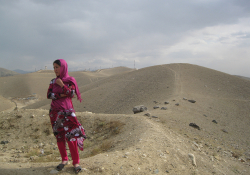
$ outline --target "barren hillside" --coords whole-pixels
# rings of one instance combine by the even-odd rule
[[[250,126],[250,81],[221,72],[191,64],[169,64],[165,65],[154,66],[136,70],[121,67],[93,72],[71,72],[70,75],[74,76],[79,84],[83,102],[73,101],[79,120],[85,128],[88,138],[85,142],[85,151],[80,153],[81,165],[84,169],[82,174],[181,174],[198,174],[202,175],[219,174],[242,174],[246,175],[250,174]],[[56,142],[50,128],[48,112],[50,100],[45,99],[49,82],[55,75],[51,72],[39,72],[31,74],[0,78],[0,82],[6,84],[0,88],[1,96],[0,102],[6,106],[1,108],[0,119],[0,163],[1,172],[5,174],[74,174],[70,164],[63,172],[55,172],[54,167],[61,161],[56,148]],[[132,108],[137,105],[145,105],[149,110],[133,115]],[[196,158],[196,162],[192,162],[192,158]],[[18,108],[14,110],[16,104]]]
[[[9,70],[2,68],[0,68],[0,77],[12,76],[18,74],[20,74],[14,71]]]

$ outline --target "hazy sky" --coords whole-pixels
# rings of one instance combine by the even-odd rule
[[[250,0],[244,0],[0,0],[0,67],[11,70],[18,69],[29,71],[37,70],[47,66],[51,70],[53,61],[61,58],[67,60],[70,70],[96,69],[123,66],[134,68],[134,62],[137,69],[154,65],[174,63],[191,63],[214,69],[231,74],[241,75],[250,77]]]

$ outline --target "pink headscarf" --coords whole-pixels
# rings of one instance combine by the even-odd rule
[[[62,81],[67,84],[72,83],[75,85],[77,98],[80,102],[82,101],[81,97],[81,93],[80,92],[76,81],[75,78],[68,75],[68,67],[67,62],[63,59],[57,59],[60,60],[61,64],[60,70],[60,74],[59,79],[60,77]]]

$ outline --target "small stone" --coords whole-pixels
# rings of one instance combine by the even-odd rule
[[[146,116],[150,117],[150,113],[145,113],[147,114],[143,114]]]
[[[190,123],[189,126],[190,126],[199,130],[200,130],[200,127],[194,123]]]
[[[6,144],[10,142],[7,141],[1,141],[1,144]]]
[[[155,106],[152,108],[156,109],[160,107],[159,106]]]
[[[159,118],[156,116],[152,116],[152,118]]]
[[[203,116],[207,117],[208,116],[204,114]]]
[[[157,168],[155,171],[154,169],[154,174],[158,174],[159,172],[159,170]]]
[[[212,120],[213,123],[217,124],[217,121],[216,120]]]
[[[167,110],[167,107],[162,107],[161,110]]]
[[[166,173],[169,173],[168,169],[167,171],[166,169]]]
[[[169,102],[167,101],[165,102],[163,103],[165,104],[169,104]]]
[[[187,98],[183,97],[183,100],[187,100]]]
[[[220,161],[221,159],[219,156],[215,155],[214,158]]]
[[[245,160],[241,159],[240,160],[241,162],[245,162]]]
[[[188,100],[189,102],[193,103],[197,102],[194,100]]]
[[[224,129],[222,129],[223,132],[228,133],[228,131]]]
[[[177,106],[179,106],[179,103],[174,104]]]
[[[192,154],[188,154],[189,158],[192,160],[192,164],[193,166],[197,166],[196,163],[195,156]]]

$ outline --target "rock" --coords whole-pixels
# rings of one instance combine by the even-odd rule
[[[169,102],[167,101],[165,102],[163,103],[165,104],[169,104]]]
[[[224,129],[221,129],[223,132],[228,133],[228,131]]]
[[[42,143],[40,143],[39,146],[41,148],[45,145]]]
[[[135,106],[133,109],[134,114],[145,111],[148,110],[146,109],[148,108],[143,105],[138,105],[140,106]]]
[[[214,156],[215,159],[220,161],[222,159],[217,155]]]
[[[197,166],[196,163],[195,156],[192,154],[188,154],[189,158],[192,160],[192,164],[193,166]]]
[[[217,121],[216,120],[212,120],[213,123],[217,124]]]
[[[183,97],[183,100],[187,100],[187,98]]]
[[[22,115],[18,115],[15,117],[19,118],[22,118]]]
[[[177,106],[179,106],[179,103],[174,104]]]
[[[200,130],[200,127],[194,123],[190,123],[189,126],[190,126],[199,130]]]
[[[1,144],[8,144],[10,142],[6,141],[1,141]]]
[[[156,116],[152,116],[152,118],[159,118]]]
[[[197,102],[194,100],[188,100],[189,102],[193,103]]]
[[[208,116],[204,114],[203,116],[207,117]]]
[[[151,116],[150,113],[147,113],[143,115],[150,117]]]
[[[157,168],[155,171],[154,169],[154,174],[158,174],[159,172],[159,170]]]
[[[162,107],[161,110],[167,110],[167,107]]]
[[[155,106],[152,108],[156,109],[160,107],[159,106]]]

